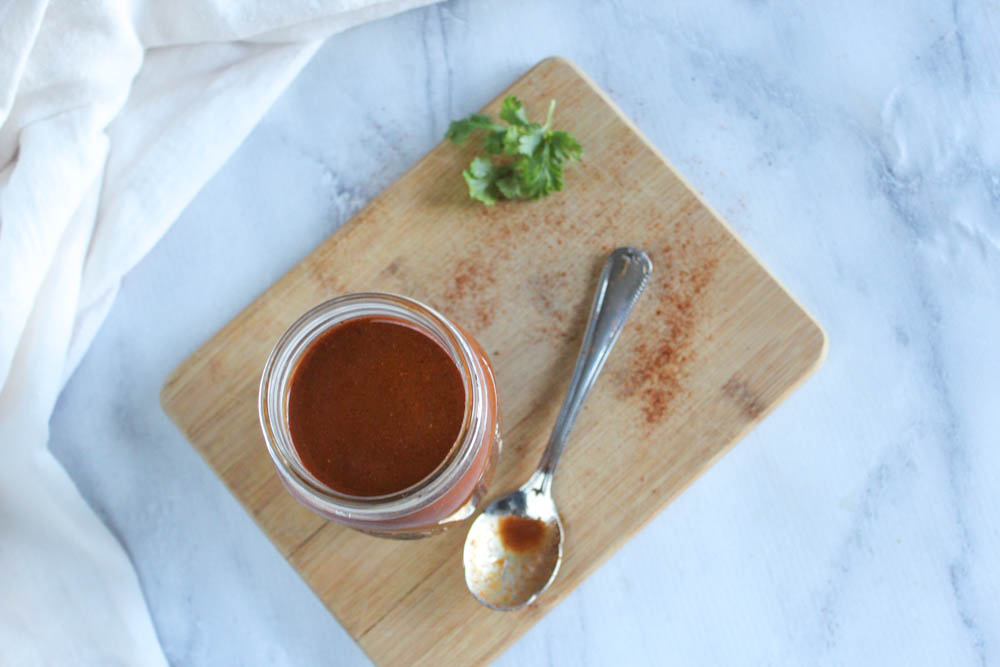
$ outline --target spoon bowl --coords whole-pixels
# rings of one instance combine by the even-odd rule
[[[562,525],[552,498],[540,490],[534,476],[526,485],[489,504],[471,526],[463,552],[466,583],[470,591],[482,604],[497,610],[513,610],[530,604],[555,578],[560,566],[562,557]]]
[[[495,610],[514,610],[532,603],[555,579],[562,559],[563,547],[563,529],[551,492],[553,475],[569,434],[586,398],[648,279],[652,268],[648,255],[634,248],[624,247],[613,251],[607,259],[597,288],[580,351],[566,397],[537,470],[523,486],[491,503],[471,525],[462,553],[467,587],[481,603]]]

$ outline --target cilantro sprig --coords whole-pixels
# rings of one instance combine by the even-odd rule
[[[445,137],[457,144],[465,142],[475,132],[484,132],[484,151],[499,158],[475,157],[463,173],[471,197],[492,206],[500,199],[519,200],[532,200],[547,196],[550,192],[562,190],[564,164],[581,159],[582,148],[578,141],[567,132],[552,129],[555,100],[550,102],[545,125],[529,121],[523,103],[514,96],[509,96],[503,101],[499,117],[505,125],[484,114],[473,114],[466,119],[453,121],[450,125]]]

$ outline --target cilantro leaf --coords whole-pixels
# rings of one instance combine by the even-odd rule
[[[501,194],[496,182],[501,176],[500,170],[489,160],[481,157],[477,157],[472,160],[469,168],[463,172],[471,197],[480,201],[487,205],[494,205]]]
[[[518,152],[518,147],[520,139],[520,132],[518,126],[510,126],[506,131],[503,142],[504,150],[503,152],[507,155],[516,155]]]
[[[538,130],[522,133],[518,139],[516,153],[521,155],[532,156],[545,139],[544,133],[539,127]]]
[[[523,104],[519,99],[514,96],[508,96],[502,103],[500,114],[500,119],[512,125],[519,126],[526,126],[529,124]]]
[[[555,131],[551,133],[550,142],[553,157],[561,163],[566,160],[576,161],[582,158],[582,148],[575,138],[566,132],[562,131]]]
[[[550,104],[544,126],[529,121],[523,103],[514,96],[509,96],[503,101],[499,116],[507,125],[499,124],[485,114],[474,114],[466,119],[452,122],[445,136],[456,143],[463,143],[476,131],[484,132],[484,149],[488,154],[502,156],[499,163],[483,157],[476,157],[463,173],[471,197],[491,206],[500,199],[517,200],[538,199],[563,188],[563,171],[565,163],[580,160],[582,156],[582,147],[574,137],[565,131],[551,130],[555,104],[554,99]]]
[[[508,173],[503,177],[498,179],[496,182],[497,187],[505,199],[513,200],[522,198],[522,191],[521,180],[516,174],[513,169],[508,169]]]
[[[486,135],[484,139],[484,149],[487,153],[494,154],[502,154],[504,151],[504,142],[506,135],[506,130],[502,130],[498,131],[493,131]]]
[[[484,114],[473,114],[465,120],[452,121],[445,137],[456,143],[462,143],[467,140],[474,130],[494,130],[498,128],[505,129],[497,125],[490,117]]]

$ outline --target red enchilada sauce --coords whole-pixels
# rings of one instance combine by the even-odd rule
[[[336,491],[349,495],[369,497],[399,492],[428,476],[447,456],[459,436],[467,405],[461,373],[447,352],[432,338],[410,327],[387,320],[361,318],[342,323],[325,332],[307,348],[292,374],[288,402],[288,424],[291,438],[304,466],[319,480]]]
[[[541,545],[548,527],[545,522],[534,518],[515,516],[506,516],[499,521],[499,532],[501,541],[504,547],[516,553],[522,553],[535,550]]]

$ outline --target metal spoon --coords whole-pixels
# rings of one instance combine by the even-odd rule
[[[583,340],[568,392],[537,470],[522,487],[491,503],[473,523],[465,541],[463,556],[466,582],[470,591],[484,605],[497,610],[513,610],[529,604],[553,582],[561,563],[563,530],[551,493],[553,474],[567,439],[585,400],[647,281],[652,269],[651,261],[643,251],[627,246],[613,251],[608,258],[599,281]]]

